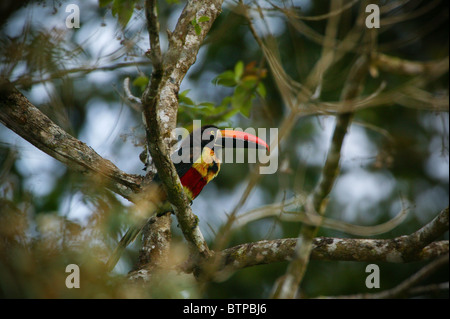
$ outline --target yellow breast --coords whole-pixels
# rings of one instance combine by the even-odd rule
[[[216,177],[220,170],[220,161],[213,150],[205,146],[202,151],[201,157],[191,166],[196,169],[203,178],[208,183],[214,178]]]

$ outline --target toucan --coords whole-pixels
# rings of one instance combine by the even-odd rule
[[[188,136],[181,141],[180,146],[171,156],[171,157],[180,180],[186,194],[191,201],[195,199],[206,185],[219,174],[221,162],[218,156],[218,150],[225,148],[249,148],[264,149],[269,151],[269,147],[265,141],[254,135],[240,131],[230,130],[221,130],[217,127],[212,125],[206,125],[194,131]],[[145,225],[145,222],[131,227],[122,238],[107,263],[107,267],[110,272],[113,269],[120,258],[123,251],[130,243],[134,241]],[[152,182],[162,190],[161,181],[156,173]],[[167,205],[159,204],[160,210],[164,209]]]

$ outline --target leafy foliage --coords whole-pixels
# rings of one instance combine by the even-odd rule
[[[255,99],[260,98],[264,99],[266,95],[266,89],[262,80],[266,77],[267,71],[256,67],[256,62],[252,62],[244,66],[243,61],[238,61],[233,70],[227,70],[215,77],[211,82],[218,86],[233,88],[232,94],[223,98],[219,104],[212,102],[194,102],[188,95],[191,90],[186,90],[178,94],[179,102],[179,112],[178,121],[181,126],[189,126],[192,120],[201,118],[205,124],[215,124],[226,123],[230,124],[230,118],[239,113],[248,118],[250,114],[253,103]],[[149,80],[146,76],[139,76],[133,81],[133,85],[139,88],[142,94]]]
[[[202,22],[206,22],[210,20],[211,19],[207,16],[201,16],[197,21],[196,16],[191,22],[191,23],[194,27],[195,31],[197,35],[200,35],[202,30],[201,25]]]
[[[99,6],[102,7],[110,6],[111,4],[112,15],[118,19],[118,21],[123,28],[125,28],[130,20],[136,6],[140,1],[138,0],[99,0]]]

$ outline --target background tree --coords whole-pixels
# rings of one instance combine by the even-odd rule
[[[448,297],[448,242],[448,5],[446,1],[399,0],[395,1],[138,1],[104,0],[75,2],[80,10],[80,28],[69,28],[71,13],[65,1],[2,2],[1,28],[0,143],[0,294],[5,297],[267,297],[282,298],[332,296],[379,298],[415,296]],[[192,119],[224,127],[279,128],[278,139],[271,141],[272,154],[280,163],[276,174],[258,175],[259,164],[227,164],[190,207],[167,155],[174,143],[169,132],[176,127],[192,128]],[[152,172],[145,173],[139,157],[150,152],[153,167],[158,170],[176,214],[152,218],[145,228],[142,240],[129,248],[112,274],[105,272],[104,263],[135,214],[146,213]],[[82,273],[80,290],[65,287],[67,264],[79,264]],[[365,266],[374,263],[380,267],[380,289],[367,289]],[[368,28],[366,6],[373,3],[380,7],[380,28]]]

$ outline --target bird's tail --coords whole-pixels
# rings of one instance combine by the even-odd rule
[[[126,233],[122,238],[106,264],[107,270],[109,272],[113,270],[120,258],[123,252],[129,244],[130,244],[134,241],[145,225],[145,223],[143,223],[139,226],[135,225],[130,227]]]

